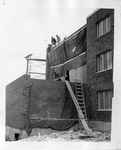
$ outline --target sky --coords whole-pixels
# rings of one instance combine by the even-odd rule
[[[26,70],[26,60],[27,59],[23,58],[29,54],[33,54],[32,58],[36,58],[45,59],[46,57],[46,50],[47,46],[50,42],[51,36],[56,36],[57,33],[61,38],[62,39],[66,36],[68,36],[86,24],[86,17],[96,9],[94,8],[81,8],[72,0],[73,1],[65,0],[67,1],[61,0],[5,0],[5,4],[4,5],[4,0],[1,1],[2,7],[2,20],[3,18],[2,25],[2,36],[4,56],[5,56],[4,62],[5,66],[4,65],[5,79],[5,83],[6,85],[13,81],[22,75],[25,74]],[[45,72],[44,64],[42,64],[42,68],[40,68],[40,72]],[[9,77],[8,75],[9,72]]]
[[[57,33],[62,39],[66,36],[68,36],[86,24],[86,20],[88,15],[90,15],[93,11],[97,9],[98,0],[93,0],[89,1],[85,0],[1,0],[0,5],[2,19],[1,24],[1,32],[2,44],[4,59],[4,75],[5,79],[4,80],[6,85],[13,81],[21,76],[26,73],[26,60],[27,59],[23,58],[29,54],[33,54],[32,58],[36,58],[45,59],[46,57],[46,50],[47,46],[50,42],[51,36],[55,37]],[[45,64],[39,63],[40,64],[35,63],[35,65],[39,65],[40,67],[38,71],[45,72]],[[34,71],[37,70],[33,65]]]

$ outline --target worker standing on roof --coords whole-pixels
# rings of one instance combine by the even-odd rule
[[[47,51],[50,52],[52,48],[52,45],[50,44],[48,44]]]
[[[58,45],[61,41],[61,39],[57,34],[56,36]]]
[[[52,37],[51,38],[51,44],[55,46],[56,44],[56,39]]]

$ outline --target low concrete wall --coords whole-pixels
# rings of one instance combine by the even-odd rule
[[[93,121],[89,121],[88,123],[91,129],[95,131],[98,131],[111,133],[111,123],[109,122]]]
[[[25,130],[21,130],[17,129],[7,126],[6,127],[6,132],[5,136],[10,139],[12,140],[10,141],[15,141],[15,134],[18,133],[19,135],[19,139],[27,138],[28,136]]]

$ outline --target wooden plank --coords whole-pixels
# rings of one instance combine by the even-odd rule
[[[84,116],[80,107],[76,98],[70,85],[68,81],[65,80],[66,85],[69,91],[73,101],[78,112],[79,119],[80,119],[84,128],[87,133],[90,133],[91,131],[86,122],[84,118]]]
[[[46,59],[33,59],[30,58],[26,60],[35,61],[41,61],[46,62]]]

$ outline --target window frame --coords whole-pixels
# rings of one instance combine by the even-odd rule
[[[110,48],[110,50],[108,50],[100,54],[96,55],[96,73],[98,73],[113,69],[113,52]],[[112,63],[109,63],[109,59],[110,61]],[[106,55],[106,57],[104,56]],[[106,68],[105,66],[106,64]],[[105,60],[104,58],[105,57]]]
[[[108,15],[106,16],[97,22],[96,23],[96,37],[98,38],[110,32],[111,30],[111,15]],[[103,30],[103,32],[100,31]],[[104,31],[105,28],[105,33]],[[108,19],[109,17],[109,21]],[[105,24],[105,25],[104,26],[104,24]]]
[[[106,89],[108,90],[97,91],[97,96],[98,106],[97,111],[111,111],[112,109],[112,103],[113,93],[113,89]],[[106,92],[108,92],[108,98],[109,108],[105,108],[106,104],[106,97],[105,99],[106,95]],[[103,106],[104,104],[103,108],[100,108],[101,101],[99,97],[102,97],[100,96],[102,92],[103,96]],[[112,97],[110,100],[109,97]]]

